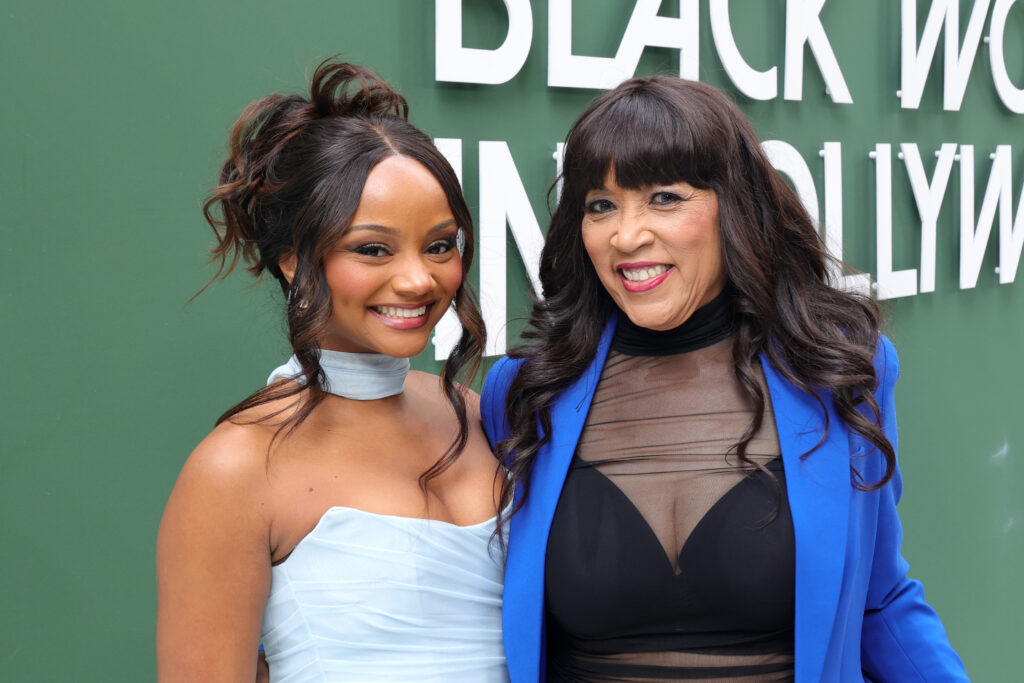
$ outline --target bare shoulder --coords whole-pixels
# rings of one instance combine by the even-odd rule
[[[210,434],[200,443],[193,455],[220,461],[225,460],[237,459],[236,465],[243,467],[249,464],[251,460],[264,460],[268,449],[271,445],[280,426],[295,414],[301,404],[301,395],[269,401],[241,412],[218,424]]]
[[[226,421],[219,425],[197,445],[185,463],[179,482],[183,479],[199,484],[221,488],[236,485],[246,486],[256,479],[259,471],[265,469],[266,454],[272,438],[265,426],[260,424],[248,424]]]
[[[420,371],[410,371],[406,381],[408,388],[431,399],[447,403],[447,397],[445,396],[443,384],[439,376]],[[480,414],[480,395],[465,385],[459,384],[457,385],[464,398],[468,414],[471,420],[479,420]]]
[[[480,418],[480,395],[475,391],[470,388],[463,385],[461,385],[466,400],[467,410],[471,419],[475,421],[479,422]]]
[[[261,508],[268,502],[270,490],[267,474],[268,459],[277,429],[296,407],[297,403],[294,399],[281,399],[247,410],[219,424],[196,447],[185,462],[171,497],[171,504],[177,498],[187,498],[191,505],[209,509],[227,504],[236,509]]]
[[[443,396],[443,385],[439,376],[431,373],[415,370],[410,370],[406,378],[406,388],[424,392],[436,392],[439,396]]]
[[[259,623],[270,585],[270,486],[266,472],[267,450],[273,436],[271,427],[241,418],[220,423],[188,456],[164,510],[157,541],[158,614],[157,635],[158,666],[161,680],[253,680],[255,675],[255,650],[259,637]]]

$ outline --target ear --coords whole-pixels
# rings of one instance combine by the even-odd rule
[[[295,272],[297,261],[295,253],[292,248],[288,248],[282,252],[282,254],[278,261],[278,265],[282,273],[290,284],[292,282]]]

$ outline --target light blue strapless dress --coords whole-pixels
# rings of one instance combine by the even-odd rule
[[[272,586],[263,619],[261,634],[273,683],[305,681],[432,681],[486,683],[508,681],[501,632],[503,557],[498,544],[490,542],[495,520],[464,527],[433,520],[380,515],[349,508],[331,507],[285,561],[272,568]]]

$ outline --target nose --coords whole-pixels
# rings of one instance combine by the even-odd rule
[[[610,238],[611,246],[622,253],[631,253],[653,242],[653,234],[650,230],[647,222],[648,218],[645,212],[637,210],[621,211],[618,223],[615,227],[615,231]]]
[[[435,280],[428,264],[422,259],[417,256],[401,260],[396,266],[396,271],[392,281],[392,285],[396,293],[402,294],[413,297],[422,296],[430,292],[434,285]]]

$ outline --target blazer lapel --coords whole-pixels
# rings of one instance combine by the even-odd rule
[[[810,456],[802,457],[818,444],[825,425],[822,409],[815,398],[800,390],[779,374],[762,353],[762,365],[770,393],[782,454],[796,543],[795,628],[795,659],[796,681],[817,681],[821,679],[840,596],[845,560],[851,490],[848,439],[827,393],[820,394],[831,416],[827,438]]]
[[[552,439],[537,455],[530,474],[531,490],[527,502],[511,521],[505,577],[503,621],[505,632],[505,652],[512,683],[533,683],[544,678],[541,663],[543,636],[545,554],[550,527],[569,465],[576,448],[608,351],[615,326],[614,315],[603,333],[594,360],[583,374],[554,401],[551,411]],[[521,497],[521,488],[516,490],[516,501]]]

